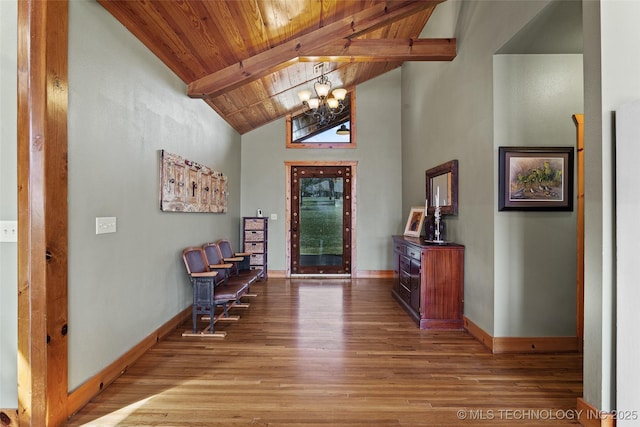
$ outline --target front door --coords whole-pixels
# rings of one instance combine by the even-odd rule
[[[290,227],[290,268],[291,274],[351,274],[352,206],[352,168],[348,165],[329,166],[325,165],[290,165],[291,186]]]

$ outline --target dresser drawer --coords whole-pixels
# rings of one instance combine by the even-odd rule
[[[398,277],[399,283],[408,290],[411,288],[411,276],[407,273],[403,271],[401,271]]]
[[[421,259],[421,250],[417,248],[410,246],[406,246],[405,251],[405,255],[413,259],[420,261]]]
[[[399,268],[401,273],[403,273],[404,272],[408,276],[411,272],[411,260],[405,256],[400,256],[399,261]]]
[[[242,251],[251,254],[244,260],[248,261],[248,266],[244,267],[261,272],[260,277],[261,280],[267,280],[268,262],[268,256],[267,252],[268,244],[268,218],[260,216],[254,217],[242,217]]]
[[[405,247],[407,246],[397,243],[394,246],[394,252],[398,254],[403,255],[405,254]]]
[[[245,222],[245,230],[264,230],[264,225],[265,221],[260,219],[246,219]]]
[[[408,303],[410,303],[411,299],[411,293],[408,288],[401,284],[398,288],[398,296],[404,301]]]
[[[264,241],[264,231],[245,231],[245,241],[251,242],[258,241]]]
[[[262,242],[252,242],[248,241],[246,242],[245,243],[245,250],[246,252],[257,253],[264,253],[264,243]]]

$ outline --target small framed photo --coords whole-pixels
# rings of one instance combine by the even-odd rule
[[[420,237],[421,232],[425,218],[425,214],[424,207],[412,207],[406,224],[404,234],[405,236]]]
[[[515,210],[526,211],[573,211],[573,175],[574,151],[573,147],[499,147],[499,184],[498,193],[499,211]]]

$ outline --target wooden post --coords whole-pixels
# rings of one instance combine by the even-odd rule
[[[576,170],[577,177],[577,256],[576,313],[576,335],[578,339],[578,347],[581,352],[583,348],[584,330],[584,208],[584,145],[584,114],[574,114],[573,119],[576,126],[577,136],[576,148],[577,154],[576,158],[577,166]]]
[[[68,392],[67,317],[67,108],[68,93],[67,70],[68,46],[68,0],[41,1],[37,0],[25,0],[18,3],[18,283],[18,419],[20,426],[59,426],[65,421]]]

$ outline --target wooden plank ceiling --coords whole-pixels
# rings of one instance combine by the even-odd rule
[[[297,93],[303,89],[310,89],[319,75],[314,72],[314,65],[323,61],[325,73],[335,87],[350,88],[398,67],[405,61],[452,60],[456,53],[455,39],[418,39],[419,35],[437,5],[443,1],[367,0],[211,0],[152,1],[138,0],[98,0],[100,4],[140,40],[187,85],[187,96],[201,98],[241,134],[301,109]]]

